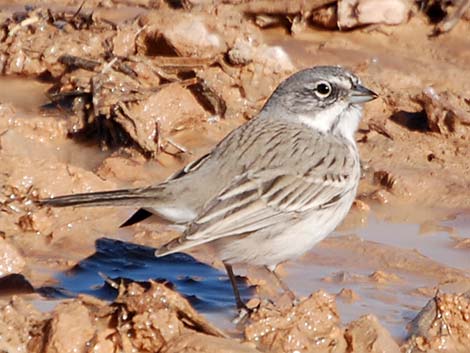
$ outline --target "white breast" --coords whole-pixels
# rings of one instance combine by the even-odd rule
[[[313,211],[309,216],[300,222],[281,230],[277,233],[273,230],[251,234],[245,237],[239,237],[223,238],[214,242],[215,249],[223,260],[228,263],[246,263],[254,265],[261,265],[272,267],[284,261],[298,257],[303,254],[328,235],[335,229],[344,218],[348,212],[355,197],[356,190],[354,188],[343,197],[342,201],[338,203],[335,207]]]

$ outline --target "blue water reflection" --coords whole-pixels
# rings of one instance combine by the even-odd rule
[[[225,273],[198,261],[188,255],[181,253],[172,254],[161,258],[154,257],[154,248],[134,244],[106,238],[96,240],[96,253],[81,261],[69,271],[60,274],[56,277],[58,284],[52,287],[44,287],[38,290],[48,297],[59,298],[73,297],[79,294],[89,294],[105,300],[113,300],[118,292],[106,282],[101,274],[113,279],[119,284],[119,280],[147,281],[150,279],[169,282],[192,303],[195,308],[203,312],[211,312],[235,307],[234,301],[229,279]],[[238,278],[239,287],[244,300],[249,299],[253,289],[248,287],[244,279]]]

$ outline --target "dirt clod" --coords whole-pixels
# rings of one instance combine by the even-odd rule
[[[340,352],[345,343],[338,326],[339,318],[334,297],[322,291],[318,291],[292,308],[287,308],[283,310],[270,306],[261,306],[251,318],[253,322],[245,328],[245,336],[248,341],[255,342],[260,350],[268,350],[274,352],[301,352],[322,351],[330,347],[336,352]]]
[[[412,3],[408,0],[338,0],[338,24],[339,28],[350,28],[362,25],[371,24],[383,23],[391,25],[397,25],[407,20]]]
[[[121,285],[119,297],[110,305],[93,297],[84,296],[61,303],[50,313],[40,313],[20,299],[14,299],[0,308],[0,333],[1,331],[0,348],[8,352],[14,347],[16,351],[46,353],[83,351],[87,348],[99,351],[107,349],[138,350],[144,352],[173,352],[176,343],[182,350],[187,345],[193,343],[204,352],[217,351],[218,347],[227,347],[234,343],[222,338],[226,335],[210,324],[192,308],[186,300],[177,293],[160,283],[151,282],[144,284],[131,283],[127,286]],[[247,345],[232,346],[233,352],[256,352]],[[216,339],[206,339],[209,335]]]
[[[429,352],[467,352],[470,344],[470,292],[462,294],[439,293],[433,298],[426,305],[413,320],[410,324],[410,337],[404,346],[408,352],[420,352],[424,351]]]
[[[0,277],[10,274],[17,273],[21,272],[26,265],[26,261],[16,248],[12,245],[6,240],[0,237]]]
[[[349,324],[345,332],[345,338],[348,343],[349,348],[348,352],[394,353],[399,353],[400,349],[397,343],[393,339],[387,330],[378,322],[377,318],[372,315],[367,315]]]

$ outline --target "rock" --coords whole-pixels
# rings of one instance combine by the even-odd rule
[[[22,271],[26,263],[23,257],[16,248],[4,239],[0,237],[0,277],[15,273],[18,273]]]
[[[430,300],[411,322],[409,326],[410,337],[403,347],[408,352],[455,352],[459,353],[468,352],[468,347],[470,347],[470,291],[463,294],[454,294],[440,293]]]
[[[52,353],[71,353],[84,351],[88,344],[94,336],[96,330],[93,323],[88,309],[79,301],[62,302],[55,310],[49,326],[47,324],[48,330],[47,341],[45,347],[45,352]]]
[[[272,352],[321,352],[325,351],[334,352],[344,352],[346,344],[339,326],[339,315],[337,311],[334,296],[322,291],[317,291],[294,307],[282,309],[263,304],[251,318],[253,322],[245,328],[245,338],[251,342],[255,342],[260,350]]]
[[[348,348],[347,352],[352,353],[400,353],[400,349],[396,342],[393,339],[388,331],[380,324],[375,316],[371,315],[366,315],[350,323],[346,330],[344,335],[349,347]]]
[[[36,325],[40,320],[41,314],[30,304],[25,303],[25,301],[14,296],[8,303],[0,303],[0,352],[15,352],[19,353],[34,352],[37,351],[28,349],[28,344],[30,340],[35,338],[36,334],[32,332],[32,327]]]
[[[214,57],[226,51],[227,49],[226,44],[220,35],[210,30],[205,22],[200,18],[187,14],[189,15],[173,18],[172,21],[178,19],[176,23],[173,23],[161,29],[161,33],[168,43],[182,56],[190,56],[202,58],[209,58]]]
[[[338,25],[340,29],[343,28],[351,28],[363,25],[381,23],[392,25],[396,25],[402,23],[407,20],[411,7],[411,2],[408,0],[339,0],[337,6]]]
[[[311,19],[310,19],[313,25],[328,29],[338,29],[338,23],[337,6],[328,6],[326,7],[322,7],[312,13]]]

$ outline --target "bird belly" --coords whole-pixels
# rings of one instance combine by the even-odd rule
[[[163,206],[159,206],[157,207],[146,207],[146,211],[147,210],[160,216],[167,220],[171,221],[178,224],[191,222],[196,217],[196,213],[192,210],[188,208],[179,207]]]
[[[236,236],[217,240],[213,244],[221,259],[226,262],[231,264],[242,263],[254,265],[276,267],[274,266],[287,260],[296,258],[302,255],[334,230],[344,218],[349,210],[354,198],[354,193],[349,197],[344,197],[343,201],[339,203],[334,207],[326,209],[316,210],[307,217],[302,220],[287,227],[283,225],[273,229],[259,231],[245,236]]]

